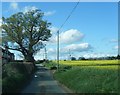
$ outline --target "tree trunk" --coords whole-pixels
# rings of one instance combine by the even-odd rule
[[[25,59],[23,59],[27,62],[32,62],[35,68],[35,60],[33,56],[33,53],[27,50],[23,47],[21,45],[22,49],[22,54],[23,54]]]
[[[24,56],[25,57],[25,61],[28,62],[32,62],[35,68],[35,62],[34,64],[35,60],[32,54],[26,54],[28,55]]]
[[[35,61],[33,56],[31,55],[26,55],[25,58],[26,61],[30,62],[34,62]]]

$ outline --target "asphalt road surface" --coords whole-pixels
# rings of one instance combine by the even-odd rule
[[[49,71],[51,70],[46,69],[46,68],[39,65],[37,65],[38,69],[38,71],[34,74],[33,78],[30,83],[30,84],[26,86],[23,90],[21,95],[28,93],[37,93],[34,95],[41,95],[40,93],[42,93],[42,95],[48,95],[55,94],[57,95],[59,93],[66,95],[67,95],[67,93],[62,87],[58,85],[57,81],[54,80],[51,72]]]

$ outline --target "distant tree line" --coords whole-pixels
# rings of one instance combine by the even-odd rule
[[[91,56],[91,58],[79,57],[78,59],[75,57],[71,57],[70,60],[119,60],[120,59],[120,55],[116,55],[118,56],[113,56],[101,57],[92,58]],[[66,61],[65,59],[64,61]]]

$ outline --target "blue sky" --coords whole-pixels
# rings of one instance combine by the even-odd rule
[[[93,2],[80,2],[77,8],[73,13],[62,29],[60,31],[60,59],[68,59],[69,51],[70,49],[70,53],[77,58],[81,56],[88,57],[96,57],[113,55],[117,55],[118,51],[118,3],[116,2],[108,3],[110,2],[105,3],[101,2],[97,3]],[[75,6],[76,2],[69,2],[65,3],[55,2],[57,3],[51,2],[45,2],[47,3],[38,2],[34,3],[34,2],[7,2],[3,2],[2,5],[2,16],[7,17],[11,16],[11,15],[20,11],[24,12],[29,10],[32,9],[41,9],[45,14],[44,19],[52,23],[51,27],[50,28],[53,35],[50,39],[50,41],[46,43],[47,45],[46,49],[47,47],[48,58],[51,59],[56,59],[56,32],[69,14],[74,6]],[[42,59],[44,54],[44,50],[41,50],[35,57],[35,59]],[[19,59],[18,53],[16,53],[16,58]]]

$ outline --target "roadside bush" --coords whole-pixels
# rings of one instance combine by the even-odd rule
[[[56,70],[58,68],[56,66],[52,66],[51,68],[50,66],[50,70]]]
[[[12,63],[8,64],[5,64],[3,68],[4,69],[2,73],[2,75],[5,77],[2,77],[2,92],[5,93],[11,93],[18,92],[19,94],[18,89],[20,89],[24,84],[25,83],[26,83],[28,79],[28,77],[29,79],[31,75],[30,74],[26,68],[24,64],[16,63]]]
[[[17,74],[15,75],[9,76],[5,78],[4,77],[2,84],[3,82],[2,87],[3,93],[17,92],[16,91],[17,89],[21,87],[22,87],[22,86],[25,81],[25,76],[21,74]]]
[[[39,60],[35,61],[35,64],[40,64],[45,63],[49,63],[51,61],[47,60],[43,59],[44,60]]]
[[[60,65],[60,71],[66,71],[71,69],[73,67],[71,66]]]
[[[66,66],[63,68],[68,70],[72,68],[72,66]]]
[[[38,61],[40,60],[36,61],[35,60],[35,64],[42,64]]]

